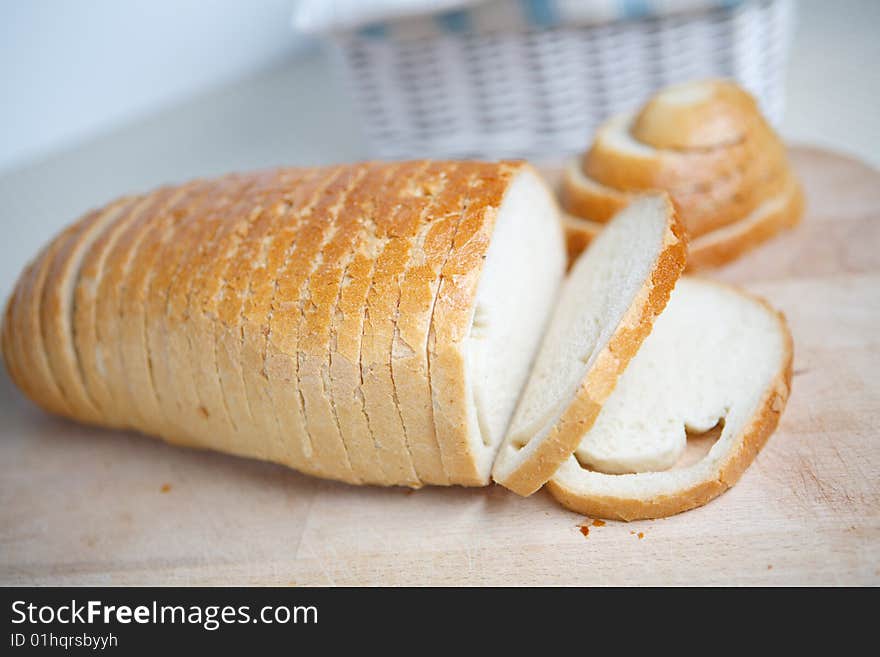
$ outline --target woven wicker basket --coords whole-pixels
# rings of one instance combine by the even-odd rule
[[[473,34],[438,34],[427,31],[411,38],[360,31],[333,35],[330,41],[339,68],[352,93],[374,157],[390,158],[421,157],[530,157],[562,154],[582,150],[599,122],[612,114],[634,108],[659,87],[690,79],[717,76],[734,78],[756,95],[770,120],[778,123],[782,113],[784,72],[794,13],[791,0],[749,0],[732,7],[600,24]]]

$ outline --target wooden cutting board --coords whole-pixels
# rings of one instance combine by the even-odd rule
[[[278,466],[170,447],[148,438],[82,427],[42,414],[20,396],[4,374],[0,380],[0,578],[2,584],[806,584],[880,584],[880,286],[880,174],[855,161],[816,149],[796,148],[791,155],[808,193],[808,215],[803,225],[713,275],[762,294],[787,314],[794,334],[796,355],[792,396],[778,431],[735,489],[705,507],[668,519],[591,527],[587,537],[578,528],[586,520],[561,508],[544,491],[523,500],[501,488],[400,490],[362,489],[311,479]]]

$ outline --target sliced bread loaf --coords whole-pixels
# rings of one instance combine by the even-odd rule
[[[207,448],[279,462],[310,474],[351,482],[417,486],[423,483],[483,485],[553,304],[566,262],[555,200],[540,178],[524,163],[433,162],[419,161],[256,172],[168,187],[94,211],[57,236],[22,275],[4,314],[2,356],[16,384],[46,410],[94,424],[138,429],[177,444]]]
[[[636,200],[614,218],[574,266],[563,286],[548,329],[492,472],[494,480],[520,494],[528,495],[539,489],[570,456],[598,416],[600,407],[613,390],[618,378],[651,330],[655,317],[664,309],[670,293],[685,266],[686,248],[682,230],[668,197],[659,194]]]
[[[585,434],[573,456],[557,472],[547,487],[564,506],[587,515],[629,520],[671,515],[706,503],[733,485],[773,432],[788,397],[791,376],[792,340],[783,317],[762,300],[728,286],[686,277],[678,282],[666,309],[601,410],[593,428]],[[721,425],[720,437],[703,457],[686,454],[689,433],[701,434]]]

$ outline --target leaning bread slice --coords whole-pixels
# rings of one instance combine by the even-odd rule
[[[686,250],[684,232],[666,195],[639,198],[617,215],[573,267],[563,287],[548,330],[493,469],[493,479],[523,496],[538,490],[572,454],[597,417],[601,406],[614,388],[617,379],[650,331],[656,316],[664,309],[670,293],[685,266]]]
[[[626,520],[667,516],[704,504],[731,487],[754,458],[776,426],[789,394],[793,342],[783,317],[762,300],[725,285],[687,278],[680,280],[667,307],[600,412],[593,429],[585,435],[575,453],[548,483],[550,491],[565,506],[583,514]],[[703,457],[688,453],[688,434],[706,433],[717,426],[722,427],[719,437]]]

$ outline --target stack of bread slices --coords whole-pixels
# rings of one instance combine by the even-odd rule
[[[560,191],[564,223],[570,256],[575,257],[618,211],[640,193],[658,189],[669,193],[690,238],[689,269],[697,269],[725,264],[784,229],[798,224],[803,208],[802,190],[789,165],[784,145],[764,119],[753,97],[731,81],[705,80],[669,87],[656,94],[637,112],[613,117],[600,127],[588,152],[566,164]]]
[[[100,426],[133,429],[176,443],[278,462],[309,474],[359,485],[486,485],[493,480],[525,496],[545,486],[566,506],[586,514],[626,519],[667,515],[704,503],[734,483],[774,429],[787,398],[793,351],[784,319],[764,302],[740,290],[682,276],[686,261],[686,235],[666,194],[634,198],[615,216],[568,272],[556,200],[540,176],[528,164],[414,161],[266,171],[197,181],[119,200],[84,217],[54,238],[23,272],[6,306],[1,347],[7,371],[22,391],[48,411]]]

